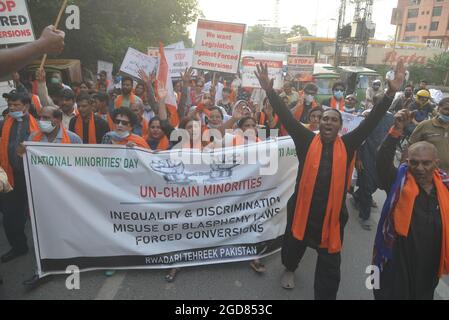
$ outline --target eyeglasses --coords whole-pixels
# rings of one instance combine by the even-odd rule
[[[120,123],[124,126],[126,126],[130,125],[130,121],[123,120],[117,119],[116,118],[113,122],[115,123],[113,124],[119,125]]]

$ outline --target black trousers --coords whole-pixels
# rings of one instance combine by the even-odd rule
[[[336,300],[341,277],[340,271],[341,259],[341,253],[331,254],[328,253],[327,249],[316,248],[318,255],[315,271],[314,286],[314,296],[316,300]],[[294,272],[304,255],[308,246],[305,242],[295,239],[292,233],[291,228],[293,217],[289,214],[287,226],[283,241],[283,244],[281,253],[282,263],[288,271]]]
[[[3,223],[6,236],[11,247],[16,250],[23,251],[28,250],[27,241],[24,229],[28,212],[28,203],[26,186],[24,174],[22,173],[14,173],[14,180],[15,186],[12,192],[1,195],[1,210],[3,214]]]

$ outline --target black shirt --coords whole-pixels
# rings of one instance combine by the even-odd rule
[[[108,123],[104,120],[96,115],[94,115],[94,119],[96,134],[96,138],[97,144],[101,144],[102,141],[105,134],[109,132],[110,130]],[[89,122],[86,124],[83,120],[83,144],[88,144],[89,142]],[[76,133],[75,128],[77,117],[75,117],[70,120],[69,129],[71,131]]]
[[[321,241],[322,230],[328,199],[332,173],[333,153],[333,143],[323,144],[323,151],[312,200],[304,241],[310,246],[315,248],[320,246]],[[289,220],[293,219],[295,208],[298,189],[305,161],[310,145],[315,137],[315,134],[296,121],[292,114],[274,91],[270,91],[267,95],[274,110],[279,116],[282,123],[293,140],[295,144],[299,162],[297,179],[294,193],[289,201],[288,210]],[[391,105],[392,99],[386,96],[373,109],[368,118],[363,121],[358,128],[342,137],[348,156],[347,167],[349,167],[355,152],[369,135],[375,128]],[[345,192],[340,217],[341,227],[344,227],[348,219],[347,209],[345,204],[346,194]]]
[[[398,236],[393,247],[393,257],[387,264],[381,276],[381,289],[376,294],[377,299],[433,299],[435,289],[438,284],[438,274],[441,255],[442,231],[441,214],[435,186],[428,195],[420,186],[418,195],[415,201],[408,236],[406,237]],[[401,139],[388,136],[380,148],[377,155],[377,167],[382,189],[389,193],[397,175],[397,171],[393,163],[396,147]]]

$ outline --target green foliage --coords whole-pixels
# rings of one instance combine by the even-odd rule
[[[280,47],[281,48],[287,47],[287,39],[293,37],[301,35],[309,35],[307,28],[300,25],[296,25],[292,27],[289,33],[273,34],[265,34],[265,27],[261,25],[256,25],[248,29],[244,42],[244,49],[247,50],[263,51],[267,50],[269,51],[273,50],[277,51]],[[268,45],[271,43],[273,46]]]
[[[147,47],[153,46],[158,47],[160,40],[165,44],[182,41],[191,46],[186,29],[201,13],[198,9],[197,0],[70,0],[69,4],[79,5],[81,23],[80,30],[65,30],[65,19],[68,15],[64,15],[59,27],[66,32],[66,48],[60,57],[65,58],[80,59],[85,67],[96,70],[97,59],[113,62],[117,69],[120,64],[129,46],[146,53]],[[63,1],[33,0],[28,0],[31,16],[36,34],[39,35],[45,26],[54,23]]]

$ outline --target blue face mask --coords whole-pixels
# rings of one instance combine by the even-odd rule
[[[333,91],[334,97],[339,100],[343,98],[344,96],[344,91],[339,90],[337,91]]]
[[[449,123],[449,116],[441,115],[439,115],[439,119],[443,122],[445,123]]]
[[[127,138],[130,134],[129,132],[119,133],[115,131],[111,131],[113,132],[109,132],[108,134],[111,138],[112,139],[116,141],[122,141]]]
[[[7,114],[16,120],[20,122],[20,120],[21,122],[24,115],[25,114],[21,111],[17,111],[13,112],[10,112]]]

